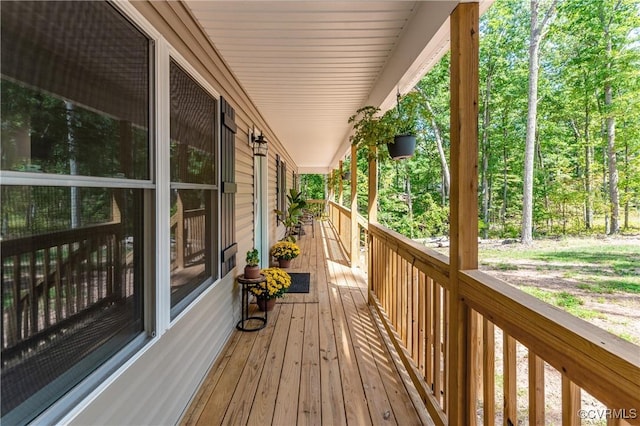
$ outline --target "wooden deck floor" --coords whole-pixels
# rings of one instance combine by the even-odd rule
[[[412,402],[417,398],[414,388],[407,388],[401,378],[402,370],[398,370],[389,351],[367,304],[365,279],[350,268],[329,223],[318,220],[315,224],[315,238],[309,230],[299,241],[302,253],[293,263],[290,272],[311,272],[311,286],[309,294],[288,294],[279,300],[269,318],[267,327],[257,332],[235,332],[212,369],[182,420],[183,425],[216,425],[220,424],[249,425],[404,425],[433,424],[423,406]]]

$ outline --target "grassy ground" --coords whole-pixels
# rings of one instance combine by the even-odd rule
[[[481,268],[494,275],[549,303],[561,308],[636,344],[640,343],[640,241],[638,237],[619,238],[570,238],[559,240],[539,240],[529,247],[518,244],[503,244],[499,242],[481,243],[479,252]]]

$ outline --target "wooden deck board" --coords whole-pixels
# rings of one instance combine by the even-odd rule
[[[310,294],[290,294],[279,300],[266,328],[254,333],[235,331],[180,423],[187,425],[348,425],[393,424],[407,425],[431,423],[425,409],[415,397],[416,393],[404,383],[394,360],[398,356],[390,353],[367,301],[366,280],[349,267],[346,255],[329,223],[320,221],[315,223],[315,238],[310,231],[298,241],[303,254],[292,263],[291,272],[311,272]]]
[[[318,347],[319,343],[319,316],[317,304],[306,304],[304,341],[303,348],[297,421],[297,425],[315,425],[321,423],[321,393],[317,391],[321,388],[319,351]]]
[[[269,316],[270,321],[265,328],[258,333],[241,377],[227,409],[226,414],[223,420],[223,424],[234,424],[243,425],[247,423],[250,414],[250,410],[256,393],[260,377],[263,372],[265,365],[264,361],[267,355],[280,311],[279,307],[276,307]]]

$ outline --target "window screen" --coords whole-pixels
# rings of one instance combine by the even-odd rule
[[[149,40],[108,4],[93,2],[19,2],[1,1],[2,129],[2,169],[89,176],[149,179]]]
[[[26,424],[106,362],[143,331],[144,209],[145,190],[136,179],[149,179],[150,41],[107,2],[0,2],[1,27],[1,169],[25,175],[18,186],[2,184],[0,212],[2,299],[2,424]],[[66,176],[55,186],[37,176],[43,172]],[[113,187],[112,181],[102,176],[136,180]],[[92,184],[84,176],[92,176]]]
[[[170,95],[171,103],[170,112],[171,152],[170,156],[171,198],[170,214],[171,218],[171,295],[172,319],[202,290],[202,285],[206,280],[214,275],[213,250],[214,207],[217,196],[215,161],[216,146],[215,142],[216,108],[216,101],[173,60],[170,66]]]

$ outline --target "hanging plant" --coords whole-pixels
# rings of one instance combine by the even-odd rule
[[[360,109],[350,117],[348,122],[353,125],[354,132],[350,138],[351,143],[359,148],[368,149],[369,156],[374,151],[370,148],[386,144],[391,158],[395,160],[409,158],[414,154],[416,145],[415,126],[415,115],[413,109],[402,109],[400,103],[401,97],[398,92],[396,110],[391,110],[379,117],[380,109],[372,106],[366,106]],[[377,150],[381,156],[381,150]]]
[[[373,148],[386,143],[391,139],[393,135],[387,119],[383,116],[379,117],[380,109],[372,106],[366,106],[357,110],[357,112],[349,118],[348,122],[353,125],[354,132],[350,137],[350,142],[360,149],[366,149],[370,157],[373,152]]]
[[[401,108],[401,96],[398,90],[397,97],[397,101],[396,120],[394,121],[395,135],[392,143],[388,143],[387,146],[390,157],[395,160],[399,160],[412,157],[415,151],[416,143],[414,114]],[[391,111],[389,113],[393,114]]]

